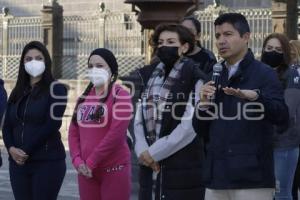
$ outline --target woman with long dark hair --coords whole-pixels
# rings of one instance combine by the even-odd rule
[[[272,33],[264,39],[261,61],[267,64],[276,71],[284,89],[284,93],[285,101],[289,109],[289,122],[288,124],[276,127],[274,133],[274,164],[276,183],[275,200],[282,200],[280,199],[292,200],[292,187],[294,175],[296,168],[299,154],[300,134],[300,129],[298,120],[300,119],[300,106],[299,108],[300,95],[299,91],[300,87],[299,77],[297,70],[290,67],[291,61],[291,51],[288,39],[285,35],[278,33]]]
[[[132,117],[132,107],[131,98],[127,91],[122,88],[119,84],[115,83],[118,75],[118,65],[115,57],[111,51],[103,48],[93,50],[88,59],[88,77],[90,82],[85,90],[77,102],[70,127],[69,132],[69,145],[72,162],[78,173],[79,192],[81,200],[129,200],[131,187],[131,174],[130,151],[126,139],[127,128]]]
[[[65,151],[59,130],[62,123],[62,117],[66,107],[67,89],[63,84],[56,82],[52,76],[51,69],[51,61],[50,56],[45,46],[41,43],[37,41],[31,41],[24,48],[20,60],[18,76],[16,84],[9,98],[5,118],[3,129],[3,137],[5,145],[9,153],[9,170],[12,189],[16,200],[56,200],[66,171],[65,155]]]

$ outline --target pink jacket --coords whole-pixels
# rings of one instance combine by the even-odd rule
[[[127,128],[132,117],[133,107],[131,102],[131,98],[127,91],[123,89],[120,85],[115,84],[107,100],[103,105],[104,109],[104,114],[99,123],[91,119],[91,115],[96,109],[95,105],[99,105],[99,97],[96,96],[95,91],[93,87],[83,103],[79,106],[77,114],[77,124],[72,122],[71,122],[69,130],[69,135],[68,139],[69,143],[70,153],[74,167],[77,168],[81,163],[86,163],[89,168],[92,169],[104,167],[112,167],[119,164],[125,164],[130,163],[130,151],[126,141]]]

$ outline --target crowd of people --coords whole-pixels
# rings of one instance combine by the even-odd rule
[[[219,62],[211,51],[200,45],[201,23],[193,16],[183,18],[179,24],[159,24],[150,38],[154,53],[151,63],[137,70],[142,88],[139,94],[139,102],[133,102],[127,88],[118,83],[118,64],[113,52],[104,48],[98,48],[92,51],[87,61],[87,79],[90,81],[77,101],[69,128],[68,140],[72,164],[78,173],[78,186],[81,200],[129,200],[131,192],[131,150],[126,138],[129,125],[133,121],[133,151],[138,158],[139,172],[139,200],[231,200],[290,200],[297,199],[300,180],[299,148],[300,142],[300,41],[290,40],[282,33],[272,33],[264,39],[260,60],[255,57],[248,45],[251,37],[251,33],[248,21],[241,13],[226,13],[221,15],[214,21],[216,44]],[[66,153],[59,131],[67,102],[68,87],[53,78],[51,70],[52,66],[49,52],[41,42],[32,41],[25,46],[21,55],[17,81],[8,99],[1,79],[0,82],[0,115],[3,119],[2,131],[4,143],[9,155],[9,171],[11,186],[16,200],[56,200],[66,172]]]

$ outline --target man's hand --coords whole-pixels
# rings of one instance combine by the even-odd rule
[[[28,159],[28,155],[21,149],[14,147],[10,147],[9,149],[9,153],[12,157],[15,162],[19,165],[24,165],[26,160]]]
[[[235,89],[231,87],[230,88],[226,87],[224,88],[223,89],[223,90],[225,94],[234,96],[239,98],[244,99],[251,101],[253,101],[257,99],[258,97],[258,93],[254,90],[248,90],[244,89],[246,90]]]
[[[200,104],[204,104],[209,103],[210,99],[214,96],[216,91],[216,87],[214,86],[214,82],[212,81],[210,81],[208,82],[201,87],[200,94]]]

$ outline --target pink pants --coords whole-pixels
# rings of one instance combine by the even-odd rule
[[[93,177],[89,179],[81,175],[78,175],[79,190],[81,200],[129,200],[131,191],[131,167],[130,163],[125,165],[120,165],[109,168],[98,168],[93,171]]]

